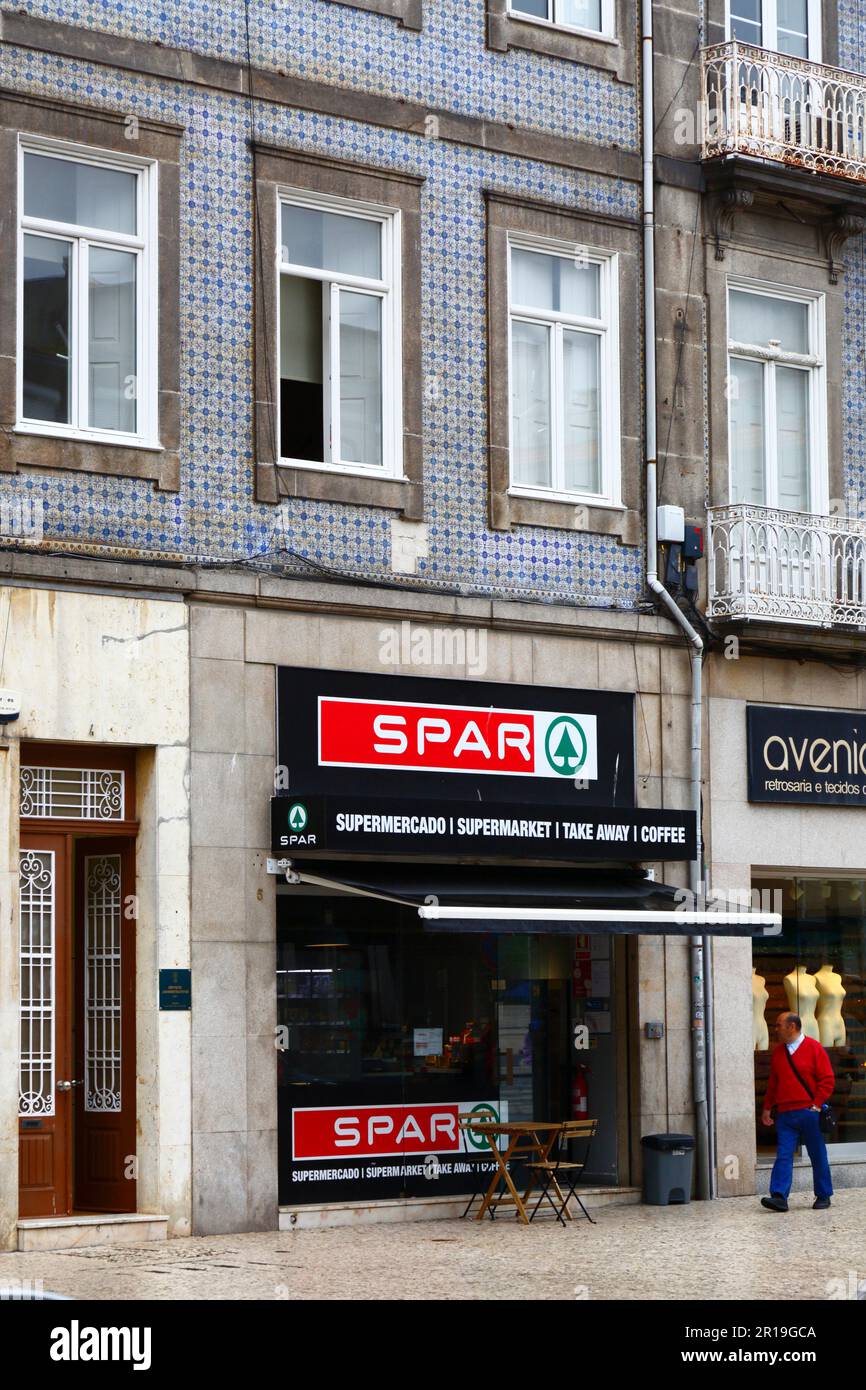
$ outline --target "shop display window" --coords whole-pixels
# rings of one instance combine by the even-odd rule
[[[758,1153],[775,1151],[774,1131],[764,1128],[760,1122],[774,1039],[773,1026],[778,1013],[788,1008],[801,1014],[805,1033],[818,1039],[827,1049],[837,1082],[831,1102],[839,1122],[829,1142],[840,1155],[866,1154],[866,880],[806,877],[755,881],[752,886],[763,892],[777,890],[781,896],[783,927],[781,935],[754,939],[752,987],[755,1055],[755,1093]]]
[[[447,1130],[449,1113],[487,1105],[512,1119],[561,1119],[593,1115],[603,1120],[603,1134],[589,1178],[616,1182],[616,1078],[609,938],[424,932],[415,915],[397,905],[296,894],[278,897],[277,988],[280,1203],[402,1196],[426,1196],[471,1191],[475,1182],[468,1161],[485,1160],[490,1152],[447,1155],[427,1133],[412,1146],[418,1167],[428,1160],[426,1173],[368,1175],[372,1167],[395,1169],[402,1146],[396,1127],[408,1123],[410,1139],[429,1122]],[[431,1187],[429,1155],[445,1166]],[[586,1026],[588,1045],[575,1048],[576,1029]]]

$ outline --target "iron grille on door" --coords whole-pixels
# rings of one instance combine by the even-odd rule
[[[106,821],[122,820],[124,816],[125,786],[125,775],[123,771],[85,768],[61,768],[34,766],[21,767],[20,798],[20,813],[23,817],[76,819]]]
[[[20,1087],[19,1114],[23,1116],[54,1115],[54,992],[55,858],[53,851],[21,850],[20,855],[20,964],[21,990],[20,1019]]]
[[[92,1112],[121,1111],[121,860],[119,855],[101,855],[85,858],[85,967],[84,990],[85,1046],[85,1110]]]

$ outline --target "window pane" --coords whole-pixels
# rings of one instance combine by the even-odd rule
[[[732,290],[729,297],[729,338],[735,342],[766,346],[775,340],[783,350],[805,354],[809,352],[809,316],[807,304],[754,293]]]
[[[601,31],[601,0],[557,0],[556,7],[556,21],[561,24],[597,31]]]
[[[764,506],[767,501],[765,488],[764,411],[764,369],[762,364],[741,359],[730,359],[729,368],[731,493],[731,502],[746,502]]]
[[[373,465],[382,465],[382,302],[378,297],[342,291],[340,295],[340,461]]]
[[[780,29],[784,29],[805,34],[808,28],[808,0],[777,0],[777,22]]]
[[[135,432],[136,427],[136,257],[131,253],[91,247],[89,251],[89,423],[91,427]]]
[[[551,0],[512,0],[511,9],[516,13],[529,15],[538,18],[549,19],[551,15],[549,6]]]
[[[599,293],[600,267],[596,264],[578,264],[572,259],[517,249],[512,249],[512,304],[594,318],[599,318]]]
[[[551,486],[550,367],[550,329],[544,325],[513,321],[511,330],[512,348],[512,428],[513,482],[527,486]]]
[[[777,45],[779,51],[793,56],[808,57],[808,0],[777,0]]]
[[[565,485],[568,490],[597,494],[601,493],[600,424],[599,394],[600,386],[600,339],[596,334],[565,332],[563,336],[565,428]]]
[[[282,205],[282,257],[284,262],[339,273],[344,273],[381,279],[381,222],[287,204]]]
[[[23,414],[25,418],[62,423],[70,423],[70,336],[71,332],[70,299],[71,282],[70,267],[71,243],[27,234],[24,239],[23,292]]]
[[[330,294],[329,287],[317,281],[282,275],[280,281],[280,457],[324,462],[323,391],[323,293]]]
[[[783,509],[809,511],[809,417],[808,396],[809,374],[801,369],[776,366],[777,462],[779,494],[778,506]]]
[[[136,188],[138,176],[134,173],[58,158],[29,153],[24,155],[24,215],[133,234],[136,230]]]
[[[732,0],[730,8],[730,19],[731,37],[737,39],[760,46],[762,45],[761,0]]]

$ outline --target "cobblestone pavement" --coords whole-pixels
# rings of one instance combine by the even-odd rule
[[[637,1206],[608,1207],[595,1211],[595,1227],[581,1219],[563,1229],[550,1219],[525,1228],[508,1219],[481,1224],[453,1220],[371,1225],[356,1228],[200,1237],[112,1249],[94,1247],[54,1253],[0,1254],[0,1287],[17,1281],[42,1279],[44,1288],[86,1299],[218,1300],[339,1299],[702,1299],[822,1300],[852,1296],[859,1283],[866,1293],[866,1189],[840,1191],[828,1212],[811,1211],[811,1194],[794,1194],[788,1215],[769,1214],[754,1197],[665,1208]]]

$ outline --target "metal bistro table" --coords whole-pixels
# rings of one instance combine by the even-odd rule
[[[530,1163],[546,1163],[563,1127],[563,1122],[544,1122],[530,1121],[502,1122],[495,1120],[468,1119],[460,1121],[460,1128],[487,1141],[497,1166],[474,1220],[481,1221],[488,1210],[492,1219],[500,1205],[513,1205],[520,1220],[525,1224],[530,1224],[525,1205],[537,1181],[536,1172],[531,1168],[529,1182],[521,1197],[506,1165],[513,1159],[529,1159]],[[554,1177],[550,1183],[562,1200],[562,1195]],[[475,1201],[476,1192],[463,1212],[465,1217]],[[503,1146],[499,1136],[505,1136],[508,1145]],[[498,1191],[500,1182],[505,1182],[505,1191]]]

